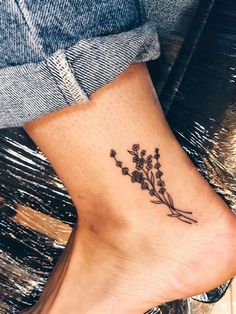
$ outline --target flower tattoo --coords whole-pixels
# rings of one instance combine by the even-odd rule
[[[198,222],[192,218],[192,212],[182,210],[175,208],[174,203],[172,198],[166,189],[166,184],[162,178],[164,174],[160,169],[161,165],[159,160],[160,158],[160,153],[158,148],[155,148],[155,154],[146,156],[146,150],[140,150],[139,144],[134,144],[131,150],[128,150],[128,153],[133,156],[132,160],[135,165],[135,171],[130,172],[129,168],[123,166],[122,162],[117,159],[117,153],[113,148],[110,152],[110,155],[115,161],[117,167],[121,168],[122,174],[130,177],[132,183],[139,183],[142,190],[147,190],[150,196],[155,197],[155,200],[151,200],[151,202],[157,205],[160,204],[166,205],[169,209],[170,213],[167,215],[170,217],[176,218],[179,220],[188,224],[193,224]]]

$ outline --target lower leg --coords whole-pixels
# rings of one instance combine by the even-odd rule
[[[118,78],[95,93],[91,101],[84,104],[73,106],[46,116],[27,125],[25,129],[45,154],[64,183],[78,211],[80,219],[64,280],[51,308],[51,313],[57,313],[57,309],[78,305],[77,310],[68,313],[141,313],[159,303],[189,296],[211,289],[228,279],[235,274],[235,267],[232,262],[235,257],[235,218],[228,208],[199,174],[175,139],[164,117],[145,65],[134,65]],[[149,174],[148,188],[136,182],[131,181],[133,171],[142,172],[142,166],[132,161],[136,147],[132,150],[132,146],[138,142],[140,149],[145,149],[148,155],[158,148],[160,157],[156,157],[161,167],[152,171],[161,172],[160,178],[155,178],[155,192],[151,186],[151,170]],[[62,304],[57,300],[70,288],[77,292],[71,298],[70,304]],[[127,176],[121,173],[122,168],[129,167]],[[123,162],[121,168],[116,166],[116,161]],[[163,184],[167,192],[159,192]],[[112,148],[117,154],[110,154]],[[158,202],[153,204],[150,200]],[[127,169],[122,172],[127,174]]]

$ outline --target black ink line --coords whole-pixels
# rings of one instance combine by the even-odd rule
[[[156,200],[151,200],[152,203],[157,204],[161,204],[166,205],[169,209],[171,213],[166,216],[172,217],[189,224],[197,223],[197,221],[188,215],[192,215],[192,212],[182,210],[175,208],[173,200],[169,193],[166,190],[166,186],[164,180],[162,179],[163,173],[160,169],[161,169],[159,149],[155,147],[155,152],[154,156],[150,155],[146,156],[146,150],[140,150],[139,144],[134,144],[131,150],[128,150],[128,153],[133,156],[133,161],[135,165],[135,169],[130,175],[129,168],[123,166],[122,162],[116,158],[117,152],[113,149],[111,150],[110,155],[115,161],[117,167],[121,168],[123,175],[128,175],[131,179],[132,183],[138,182],[141,186],[142,190],[148,190],[150,195],[156,198]],[[155,169],[155,171],[151,170]]]

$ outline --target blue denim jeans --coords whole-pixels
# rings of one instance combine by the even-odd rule
[[[66,106],[88,101],[92,93],[118,76],[131,64],[157,59],[160,54],[158,34],[159,30],[168,29],[168,25],[173,24],[174,18],[184,1],[187,5],[190,0],[49,0],[0,0],[0,128],[20,126],[43,115],[60,109]],[[158,21],[158,7],[162,7],[162,21]],[[149,16],[155,16],[156,21]]]

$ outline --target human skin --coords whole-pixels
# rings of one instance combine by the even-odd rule
[[[235,249],[236,235],[236,219],[227,206],[202,177],[191,162],[175,138],[166,121],[145,64],[137,64],[129,67],[122,75],[93,94],[90,101],[72,106],[45,116],[26,125],[25,130],[40,148],[51,163],[54,169],[63,182],[76,207],[79,218],[67,252],[57,265],[38,303],[29,313],[54,314],[64,313],[73,314],[92,314],[96,313],[111,314],[140,314],[161,303],[198,294],[214,288],[234,276],[236,272],[236,253]],[[139,183],[132,183],[129,176],[123,175],[110,154],[111,148],[117,152],[117,158],[130,169],[136,168],[128,151],[134,144],[138,144],[151,155],[157,146],[160,153],[160,162],[166,189],[173,199],[176,208],[193,213],[189,215],[198,223],[188,224],[174,217],[169,217],[169,208],[163,204],[150,203],[151,198],[147,190],[141,190]]]

